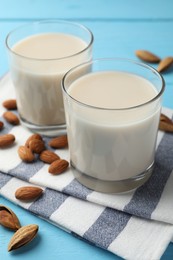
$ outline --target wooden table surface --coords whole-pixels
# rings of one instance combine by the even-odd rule
[[[0,77],[8,71],[8,63],[5,45],[5,39],[8,33],[18,26],[29,22],[50,19],[61,19],[79,22],[90,28],[94,35],[94,47],[93,58],[118,57],[137,59],[134,53],[136,49],[145,49],[155,53],[162,58],[173,55],[173,0],[147,0],[143,1],[135,0],[89,0],[85,1],[79,0],[51,0],[47,1],[35,0],[1,0],[0,13]],[[120,259],[119,257],[99,248],[97,248],[61,230],[31,214],[1,197],[0,198],[0,203],[11,207],[16,213],[21,221],[22,225],[34,223],[38,224],[40,228],[39,236],[36,242],[31,244],[17,252],[11,253],[7,253],[7,245],[11,237],[12,233],[0,226],[0,260],[25,259],[25,260],[38,259],[43,260],[47,259],[51,260],[58,259],[102,260]],[[163,105],[173,109],[173,68],[163,75],[166,82],[166,88],[163,100]],[[164,260],[169,260],[173,259],[173,244],[170,244],[161,259]]]

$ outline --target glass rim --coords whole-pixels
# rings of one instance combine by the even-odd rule
[[[65,74],[62,79],[61,86],[64,93],[72,100],[79,105],[80,105],[87,108],[99,110],[112,111],[125,111],[140,108],[154,102],[155,101],[161,97],[165,89],[165,81],[163,77],[156,69],[149,65],[135,60],[124,58],[98,58],[100,59],[96,59],[89,62],[85,62],[81,64],[74,67],[67,72]],[[126,107],[118,108],[108,108],[90,105],[82,102],[76,99],[70,95],[66,89],[65,85],[65,81],[68,76],[76,70],[88,65],[93,65],[91,64],[101,62],[104,61],[119,61],[132,63],[136,65],[140,66],[151,71],[152,72],[157,75],[157,76],[160,80],[161,84],[161,88],[157,95],[152,98],[148,101],[140,104],[138,105]],[[102,70],[105,71],[107,70]]]
[[[5,42],[6,47],[10,53],[11,52],[14,55],[27,60],[44,61],[52,61],[57,60],[55,61],[61,60],[59,61],[67,59],[72,58],[83,53],[92,46],[94,40],[94,36],[91,30],[85,26],[81,24],[76,22],[72,22],[67,20],[55,19],[47,19],[49,20],[34,21],[36,22],[27,23],[27,24],[16,27],[16,28],[8,33],[6,37]],[[39,58],[32,58],[22,55],[21,55],[14,51],[12,49],[9,45],[9,40],[11,36],[12,35],[19,30],[23,28],[28,28],[26,27],[42,24],[47,24],[49,23],[54,24],[52,23],[72,25],[77,28],[77,27],[88,33],[89,37],[90,35],[90,39],[89,43],[87,43],[86,47],[82,49],[82,50],[71,55],[66,56],[59,58],[41,59]]]

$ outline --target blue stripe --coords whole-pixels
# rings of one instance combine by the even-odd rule
[[[92,242],[92,243],[105,249],[107,249],[109,246],[115,239],[123,230],[126,226],[128,222],[131,217],[129,214],[116,210],[110,208],[106,208],[96,221],[85,233],[83,237],[88,240]]]
[[[39,199],[32,203],[32,204],[29,208],[29,210],[41,217],[48,218],[50,217],[52,213],[60,207],[68,197],[68,196],[64,194],[53,190],[48,188],[46,188],[43,194]]]
[[[12,177],[11,176],[4,174],[0,172],[0,190]]]
[[[86,200],[88,195],[93,191],[89,189],[81,184],[75,179],[74,179],[71,183],[64,188],[62,192],[78,198]]]
[[[139,216],[150,219],[151,217],[152,212],[154,211],[158,204],[164,189],[165,185],[169,178],[173,168],[173,134],[167,133],[166,133],[162,139],[162,140],[157,150],[156,154],[155,165],[153,173],[149,180],[142,186],[136,190],[130,202],[124,207],[124,211],[134,215]]]

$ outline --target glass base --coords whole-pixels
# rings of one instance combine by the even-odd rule
[[[110,181],[100,180],[93,177],[89,176],[84,173],[80,172],[73,164],[71,161],[71,166],[75,177],[80,183],[89,188],[95,191],[106,193],[118,193],[125,192],[133,190],[142,185],[148,180],[152,173],[154,166],[154,162],[143,172],[140,174],[128,179],[117,181]]]
[[[21,124],[25,127],[32,131],[33,132],[38,133],[42,135],[48,136],[52,137],[50,136],[56,136],[60,135],[67,134],[66,128],[66,124],[56,125],[49,125],[41,126],[32,124],[29,122],[20,117]]]

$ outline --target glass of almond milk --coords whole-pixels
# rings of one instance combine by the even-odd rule
[[[93,36],[90,30],[80,24],[59,20],[48,20],[25,25],[9,33],[6,39],[6,43],[8,52],[11,76],[15,88],[18,110],[21,121],[25,126],[34,131],[47,135],[56,135],[66,128],[64,109],[61,86],[61,80],[65,73],[70,69],[84,62],[90,61],[92,57]]]
[[[109,193],[115,193],[128,191],[140,186],[146,182],[150,176],[154,166],[155,150],[161,106],[161,100],[164,89],[164,81],[161,75],[154,69],[145,64],[134,61],[123,59],[101,59],[80,65],[70,70],[63,78],[62,85],[66,117],[70,154],[71,165],[75,176],[80,183],[94,190]]]

